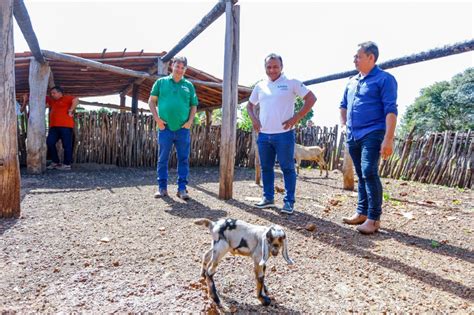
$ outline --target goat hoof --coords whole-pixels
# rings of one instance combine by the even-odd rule
[[[265,296],[261,298],[261,302],[263,306],[269,306],[271,303],[271,299],[268,297]]]

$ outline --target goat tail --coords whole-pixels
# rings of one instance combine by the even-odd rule
[[[213,228],[212,227],[214,224],[214,222],[208,219],[207,219],[203,218],[205,219],[200,219],[193,222],[197,225],[203,225],[209,228]]]

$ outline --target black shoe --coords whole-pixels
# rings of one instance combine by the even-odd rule
[[[275,206],[274,200],[267,200],[266,198],[262,198],[262,200],[254,205],[256,207],[261,209],[268,208],[274,208]]]

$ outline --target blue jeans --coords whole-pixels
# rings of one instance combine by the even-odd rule
[[[274,200],[274,170],[275,160],[277,156],[283,174],[286,193],[284,198],[284,202],[288,202],[293,205],[295,200],[296,176],[294,158],[295,136],[294,129],[287,132],[276,134],[271,134],[259,133],[257,141],[260,159],[263,183],[264,197],[268,200]]]
[[[63,127],[50,127],[47,138],[47,144],[48,150],[51,156],[51,158],[54,163],[58,163],[60,162],[57,151],[56,147],[56,143],[61,139],[64,152],[64,157],[63,161],[65,165],[71,165],[72,161],[73,147],[73,128]]]
[[[371,132],[358,140],[350,139],[348,143],[349,152],[354,164],[355,169],[358,176],[358,199],[357,214],[365,215],[372,220],[379,220],[382,212],[383,188],[378,173],[378,164],[380,156],[381,143],[384,137],[385,131],[381,130]]]
[[[176,131],[170,131],[166,125],[165,130],[159,130],[158,133],[159,159],[157,167],[157,178],[159,189],[167,189],[168,171],[168,163],[173,143],[176,149],[178,162],[177,168],[178,172],[178,177],[177,181],[178,187],[178,191],[186,190],[186,186],[188,182],[189,168],[190,140],[190,129],[182,128]]]

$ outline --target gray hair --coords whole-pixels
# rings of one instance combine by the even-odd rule
[[[176,56],[178,57],[174,57],[172,61],[172,64],[179,63],[183,64],[185,68],[186,66],[187,68],[187,58],[183,56]]]
[[[272,59],[279,60],[282,67],[283,67],[283,63],[282,58],[280,55],[273,53],[269,54],[264,60],[265,64],[265,66],[267,62]]]
[[[375,58],[375,62],[377,61],[379,54],[379,50],[377,44],[371,41],[366,41],[368,42],[365,42],[358,44],[359,47],[363,49],[364,52],[368,55],[373,54]]]

